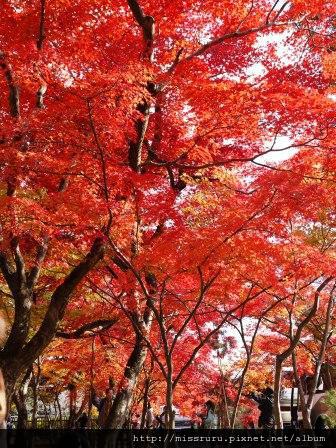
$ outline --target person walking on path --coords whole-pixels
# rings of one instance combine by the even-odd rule
[[[92,391],[92,403],[98,410],[99,416],[98,414],[98,419],[97,423],[100,428],[104,428],[108,416],[112,407],[113,402],[114,398],[114,393],[113,389],[110,387],[108,388],[107,388],[105,392],[105,396],[101,398],[97,396],[97,395],[94,389]]]
[[[217,429],[218,425],[218,418],[216,412],[215,404],[212,400],[208,400],[205,404],[207,411],[207,412],[203,420],[203,425],[204,429]]]
[[[261,394],[257,394],[253,393],[249,395],[254,401],[258,403],[258,408],[260,411],[260,415],[258,420],[258,424],[259,428],[266,429],[273,429],[275,424],[273,413],[274,397],[274,392],[270,387],[266,387]]]

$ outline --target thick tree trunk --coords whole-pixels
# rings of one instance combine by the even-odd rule
[[[147,354],[147,348],[141,336],[137,335],[134,348],[128,360],[124,373],[124,377],[114,400],[111,411],[106,422],[106,428],[117,429],[122,428],[126,420],[132,401],[137,382]]]
[[[18,416],[17,429],[28,429],[28,412],[26,404],[29,386],[32,378],[32,367],[30,367],[25,374],[20,383],[20,385],[14,393],[13,396],[13,400],[17,409]]]
[[[55,336],[59,323],[62,319],[71,296],[77,286],[83,279],[96,265],[105,254],[105,246],[103,240],[98,238],[93,244],[90,251],[82,262],[72,269],[53,293],[41,326],[32,338],[27,342],[30,326],[30,312],[32,292],[37,281],[41,265],[46,253],[46,247],[41,247],[35,266],[27,272],[24,260],[21,254],[17,239],[13,239],[12,245],[15,261],[15,267],[9,263],[5,254],[0,251],[0,268],[12,294],[15,307],[15,313],[14,322],[8,339],[0,355],[0,365],[4,377],[7,396],[7,408],[9,410],[16,384],[24,373],[49,344]]]
[[[5,392],[6,398],[6,407],[7,411],[6,418],[7,420],[9,413],[13,399],[13,395],[18,381],[19,381],[19,377],[15,372],[14,373],[10,367],[9,362],[5,362],[7,363],[2,363],[1,370],[2,368]]]
[[[17,422],[16,429],[27,429],[28,427],[28,409],[27,411],[25,396],[18,391],[18,392],[13,395],[13,400],[15,404],[17,410],[18,418]]]
[[[282,429],[283,427],[283,423],[280,404],[281,384],[282,362],[283,362],[282,358],[278,355],[276,357],[275,369],[274,386],[274,413],[276,428],[278,429]]]

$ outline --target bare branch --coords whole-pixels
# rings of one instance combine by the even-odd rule
[[[99,139],[94,119],[93,112],[93,106],[91,100],[87,99],[87,105],[91,130],[93,134],[94,140],[99,154],[101,165],[103,181],[103,192],[108,212],[108,221],[104,229],[105,233],[108,234],[110,229],[112,225],[113,216],[112,211],[109,205],[109,194],[107,174],[107,168],[104,149]]]
[[[208,50],[213,47],[222,43],[227,40],[235,38],[240,38],[248,35],[257,33],[262,31],[271,27],[288,25],[288,23],[280,23],[276,24],[273,22],[269,23],[266,23],[259,26],[255,27],[245,30],[240,31],[238,30],[226,34],[216,39],[214,39],[201,47],[182,60],[183,61],[188,61],[203,54]]]
[[[63,317],[67,306],[71,296],[78,285],[83,279],[96,265],[103,257],[105,253],[105,245],[103,239],[97,238],[94,242],[90,251],[82,262],[72,269],[70,273],[66,276],[61,284],[55,289],[42,323],[40,327],[36,333],[21,351],[20,358],[23,365],[31,364],[52,339],[56,333],[58,324]]]
[[[26,283],[26,279],[25,264],[23,257],[20,250],[18,238],[17,237],[13,237],[11,241],[11,247],[14,253],[14,258],[16,266],[16,272],[20,285],[24,283]]]
[[[42,49],[43,43],[45,39],[45,28],[46,8],[46,0],[40,0],[41,4],[40,15],[39,29],[39,33],[37,41],[37,47],[40,51]]]
[[[266,18],[266,24],[269,24],[270,22],[270,17],[272,13],[276,7],[280,0],[276,0],[268,14]]]
[[[18,118],[20,115],[20,105],[19,92],[19,88],[15,82],[13,73],[11,65],[7,61],[4,53],[0,51],[0,67],[3,71],[6,79],[9,92],[9,96],[8,96],[10,112],[13,117]]]
[[[145,42],[144,56],[150,60],[152,55],[152,50],[155,32],[155,21],[153,17],[149,15],[145,15],[142,10],[137,0],[127,0],[130,8],[132,12],[133,16],[141,28],[143,33],[143,37]]]
[[[32,289],[35,285],[38,279],[43,261],[44,261],[48,248],[48,244],[49,240],[47,237],[42,244],[38,247],[36,257],[36,261],[29,274],[28,273],[27,286]]]

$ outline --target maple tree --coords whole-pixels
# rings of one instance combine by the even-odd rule
[[[234,426],[247,378],[261,349],[260,328],[276,316],[276,327],[290,336],[278,345],[284,351],[269,354],[270,365],[276,357],[275,380],[277,426],[282,426],[279,405],[280,375],[283,362],[300,361],[300,335],[312,335],[310,325],[320,316],[326,323],[318,354],[314,378],[316,384],[327,346],[332,310],[326,302],[334,276],[334,175],[335,107],[334,103],[335,5],[319,0],[282,1],[98,0],[93,1],[6,0],[1,11],[0,50],[1,119],[3,123],[0,140],[1,182],[1,304],[8,329],[0,357],[9,403],[13,398],[19,410],[26,400],[21,391],[38,358],[48,351],[53,358],[45,367],[49,372],[55,362],[62,387],[73,380],[74,372],[82,371],[81,385],[91,411],[89,391],[94,381],[102,390],[110,374],[116,378],[119,387],[108,420],[109,427],[121,427],[127,418],[150,356],[153,364],[151,372],[161,383],[156,392],[169,409],[167,427],[173,426],[172,407],[176,397],[183,397],[184,373],[196,374],[195,363],[202,358],[210,367],[214,341],[223,327],[238,325],[243,336],[245,319],[256,321],[255,347],[245,345],[241,383],[229,390],[235,406],[227,425]],[[297,324],[295,330],[285,312],[290,306]],[[195,388],[195,395],[201,396],[202,386]],[[269,323],[273,339],[277,330]]]

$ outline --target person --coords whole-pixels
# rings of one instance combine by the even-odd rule
[[[273,414],[274,394],[273,390],[269,387],[266,387],[261,394],[257,394],[253,393],[250,394],[250,398],[251,398],[258,403],[258,408],[260,412],[258,423],[259,428],[266,429],[273,429],[275,423]]]
[[[216,429],[218,425],[218,417],[217,417],[215,404],[212,400],[208,400],[205,404],[205,406],[207,410],[206,414],[203,418],[203,425],[204,429]]]
[[[7,429],[14,429],[14,425],[11,419],[10,418],[7,422],[6,430]]]
[[[155,417],[156,421],[156,427],[159,429],[164,429],[165,427],[165,425],[160,415],[156,415]]]
[[[112,388],[108,387],[105,392],[105,396],[103,398],[99,398],[96,393],[94,389],[92,391],[92,403],[98,410],[99,416],[98,414],[98,419],[97,423],[100,428],[104,428],[108,416],[112,407],[113,402],[114,398],[114,392]]]
[[[152,428],[154,424],[154,415],[152,407],[150,402],[148,402],[148,404],[146,414],[145,425],[147,429]]]

